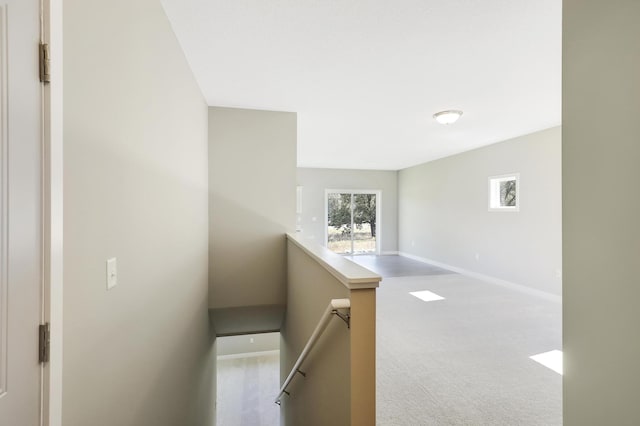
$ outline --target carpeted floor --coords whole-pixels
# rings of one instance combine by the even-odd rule
[[[533,355],[561,348],[561,303],[476,280],[416,261],[396,256],[358,256],[351,258],[385,277],[377,293],[377,424],[383,426],[502,426],[553,426],[562,424],[562,376],[528,358]],[[278,407],[272,399],[278,388],[278,356],[218,360],[218,425],[275,425],[279,423]],[[437,301],[425,302],[408,293],[427,290],[445,298]]]
[[[394,260],[416,273],[428,265],[419,263],[407,266],[413,260],[391,256],[380,257],[380,264],[373,256],[352,259],[384,275],[377,297],[377,425],[466,425],[553,426],[562,424],[562,376],[532,360],[530,356],[555,349],[561,349],[561,304],[556,302],[433,268],[430,274],[389,277],[397,272]],[[426,303],[408,293],[426,289],[446,299]]]

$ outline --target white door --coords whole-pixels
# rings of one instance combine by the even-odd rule
[[[35,426],[40,424],[41,386],[41,368],[38,355],[38,331],[42,309],[42,265],[41,134],[41,88],[39,80],[38,52],[40,29],[40,0],[0,0],[0,150],[0,219],[2,224],[0,234],[0,426]]]

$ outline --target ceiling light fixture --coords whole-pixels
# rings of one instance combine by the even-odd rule
[[[433,118],[440,123],[446,125],[453,124],[462,116],[463,112],[459,110],[448,110],[442,111],[437,113],[433,115]]]

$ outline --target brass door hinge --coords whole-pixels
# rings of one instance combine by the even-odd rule
[[[50,326],[48,322],[39,326],[39,363],[45,363],[49,362],[50,348]]]
[[[50,66],[49,45],[46,43],[40,43],[39,52],[40,81],[44,83],[50,83]]]

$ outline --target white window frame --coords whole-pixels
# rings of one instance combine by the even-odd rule
[[[488,211],[493,212],[519,212],[521,201],[520,173],[509,173],[500,175],[490,176],[488,179]],[[509,180],[516,180],[516,206],[499,206],[499,200],[500,195],[499,192],[500,183]]]

